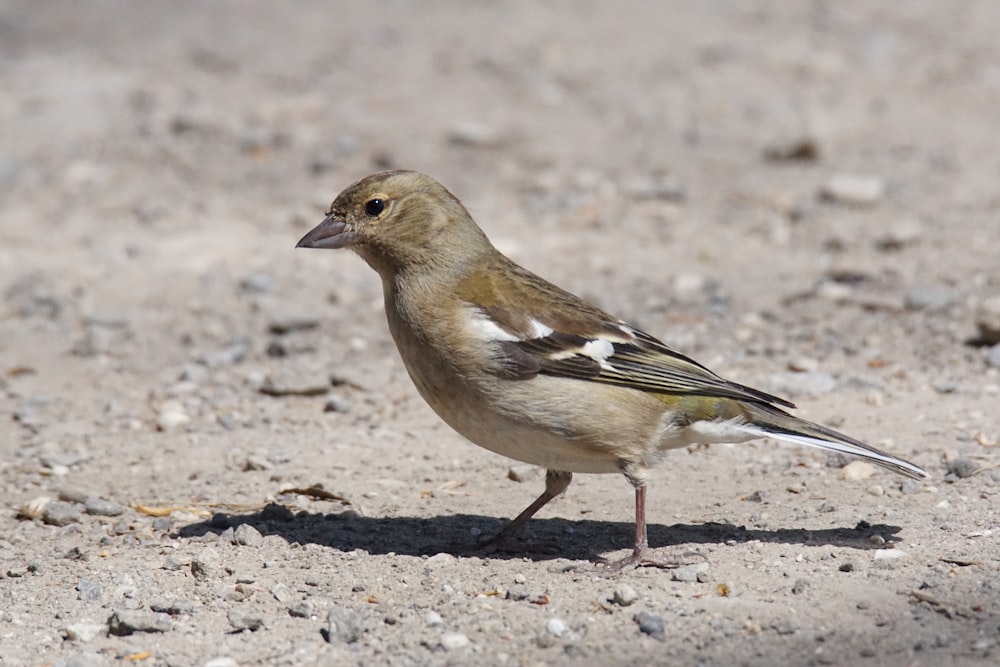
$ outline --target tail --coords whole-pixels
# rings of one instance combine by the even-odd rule
[[[741,430],[763,437],[769,437],[788,442],[845,454],[858,457],[910,478],[920,480],[930,477],[923,469],[903,459],[894,456],[824,426],[798,418],[770,405],[744,403],[744,407],[749,414],[748,422],[742,426]]]

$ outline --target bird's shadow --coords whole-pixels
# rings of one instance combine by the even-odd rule
[[[283,508],[272,505],[258,512],[247,514],[234,514],[184,526],[176,532],[180,538],[198,538],[236,528],[241,524],[249,524],[265,535],[277,535],[289,542],[316,544],[343,552],[362,550],[372,554],[395,554],[417,556],[446,552],[458,555],[477,554],[477,542],[497,534],[507,520],[482,515],[462,514],[425,518],[405,516],[379,517],[301,512],[294,514]],[[881,524],[873,525],[863,521],[854,526],[819,529],[762,529],[715,522],[696,524],[648,525],[650,547],[677,547],[684,551],[697,550],[698,546],[755,541],[802,546],[833,546],[864,550],[876,549],[885,544],[899,542],[900,527]],[[497,559],[526,558],[540,562],[558,558],[597,561],[609,552],[632,547],[634,525],[624,522],[551,518],[530,520],[513,550],[492,553],[488,557]]]

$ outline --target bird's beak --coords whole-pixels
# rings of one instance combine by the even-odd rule
[[[349,229],[345,221],[330,215],[300,239],[296,246],[298,248],[313,248],[334,249],[347,247],[352,245],[357,241],[357,237],[353,230]]]

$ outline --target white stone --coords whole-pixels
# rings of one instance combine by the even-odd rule
[[[867,479],[875,474],[875,467],[871,464],[865,461],[860,460],[856,460],[849,463],[841,469],[839,476],[841,480],[853,481]]]
[[[440,639],[440,645],[446,650],[455,650],[469,645],[470,641],[468,637],[463,633],[451,632],[444,632]]]

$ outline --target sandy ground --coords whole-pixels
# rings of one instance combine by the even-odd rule
[[[1000,427],[1000,349],[976,343],[978,314],[1000,289],[1000,42],[1000,6],[990,2],[819,2],[465,3],[27,2],[0,1],[0,665],[546,665],[611,664],[994,665],[1000,658],[1000,593],[997,504]],[[430,172],[462,198],[499,247],[516,260],[736,379],[791,397],[800,413],[914,460],[933,475],[923,484],[768,441],[676,451],[656,471],[650,491],[651,542],[666,554],[698,553],[689,568],[628,570],[613,578],[594,577],[589,562],[626,555],[632,536],[632,490],[621,476],[581,476],[527,528],[523,551],[484,558],[445,552],[493,533],[541,491],[543,475],[468,444],[438,421],[411,387],[386,331],[377,276],[350,253],[292,250],[342,186],[386,166]]]

